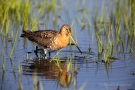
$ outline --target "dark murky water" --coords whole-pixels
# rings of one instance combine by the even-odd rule
[[[37,82],[36,87],[40,90],[59,90],[63,89],[74,90],[125,90],[135,90],[135,74],[134,76],[135,68],[135,57],[133,54],[126,52],[118,52],[120,53],[115,52],[114,56],[119,59],[117,59],[113,61],[109,64],[105,64],[100,60],[98,60],[97,48],[96,39],[94,35],[94,31],[92,27],[90,27],[90,32],[88,31],[88,27],[81,31],[81,27],[78,22],[77,24],[74,16],[75,12],[77,17],[81,17],[81,13],[77,13],[72,9],[69,10],[67,5],[65,10],[68,10],[69,18],[68,20],[63,17],[66,17],[65,13],[61,16],[63,20],[59,21],[60,26],[63,24],[68,22],[71,25],[73,22],[73,27],[71,28],[76,30],[76,32],[73,32],[74,37],[76,37],[75,40],[77,40],[79,46],[83,53],[86,58],[82,58],[82,56],[79,52],[75,46],[72,46],[72,50],[70,46],[68,46],[60,51],[59,55],[60,61],[63,72],[60,72],[60,70],[56,64],[58,62],[56,61],[49,62],[51,61],[47,59],[40,59],[36,58],[34,51],[35,49],[35,45],[27,40],[26,41],[18,36],[17,43],[15,47],[15,50],[12,56],[12,58],[9,58],[10,53],[11,49],[13,46],[13,42],[9,40],[7,40],[5,36],[0,35],[0,58],[1,56],[0,65],[1,65],[0,72],[0,89],[3,90],[19,90],[20,86],[24,90],[34,90],[34,82]],[[97,5],[98,9],[102,9],[101,8],[100,4],[104,1],[98,0],[95,1],[93,0],[90,2],[95,4],[88,4],[91,3],[87,0],[86,7],[86,12],[87,10],[89,5],[91,5],[91,9],[95,8]],[[72,67],[70,71],[71,72],[66,73],[67,69],[67,62],[65,62],[69,60],[69,56],[72,60]],[[51,21],[50,19],[50,23],[47,23],[47,28],[50,29],[58,28],[59,27],[54,27],[50,25]],[[109,0],[105,0],[105,6],[108,6]],[[70,3],[70,8],[74,8],[74,3]],[[5,70],[2,69],[2,62],[4,61]],[[19,65],[21,65],[21,73],[19,73]],[[53,57],[55,53],[54,51],[51,55],[51,57]],[[88,53],[89,46],[91,49],[90,53]],[[40,29],[44,28],[41,24]],[[28,55],[27,52],[32,52]],[[93,17],[90,17],[90,21],[91,19]],[[20,32],[19,36],[22,33]]]

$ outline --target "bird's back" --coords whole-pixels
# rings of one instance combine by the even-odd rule
[[[30,41],[34,42],[39,45],[44,47],[48,47],[49,44],[52,43],[52,42],[54,38],[58,33],[57,31],[53,30],[47,30],[33,31],[33,32],[29,30],[23,30],[23,34],[21,34],[21,38],[22,37],[28,38]]]

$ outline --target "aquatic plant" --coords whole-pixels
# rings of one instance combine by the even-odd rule
[[[105,11],[104,4],[104,2],[102,5],[101,14],[98,15],[98,12],[100,11],[96,11],[93,17],[93,21],[94,27],[95,32],[97,41],[98,54],[104,53],[104,58],[105,62],[108,62],[108,57],[113,57],[113,54],[116,49],[118,53],[119,52],[127,50],[130,50],[131,46],[133,48],[131,44],[135,42],[131,42],[129,41],[132,39],[134,41],[134,21],[133,21],[135,17],[134,18],[133,12],[134,14],[134,4],[131,4],[132,0],[128,1],[122,1],[116,0],[115,5],[113,8],[113,11],[111,8],[110,11],[107,11],[108,9]],[[122,47],[124,43],[124,48],[122,48]],[[103,14],[106,12],[108,12],[109,13]],[[104,52],[102,51],[103,49],[104,51]],[[126,50],[121,50],[124,49]],[[132,31],[133,33],[131,33]],[[128,36],[128,40],[127,38]],[[133,50],[132,48],[132,52]],[[126,43],[128,44],[125,44]]]

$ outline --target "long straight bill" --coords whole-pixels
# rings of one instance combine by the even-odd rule
[[[70,32],[69,35],[69,36],[73,42],[80,52],[82,55],[82,52],[73,38]]]

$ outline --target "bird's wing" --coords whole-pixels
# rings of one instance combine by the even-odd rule
[[[27,30],[23,30],[23,35],[22,33],[21,37],[25,37],[29,39],[31,41],[36,43],[41,46],[46,47],[48,47],[49,44],[52,43],[53,39],[57,34],[58,32],[54,30],[47,30],[33,31],[34,32]]]
[[[46,39],[54,37],[58,32],[54,30],[41,30],[39,31],[34,31],[33,34],[34,37],[38,37]]]

